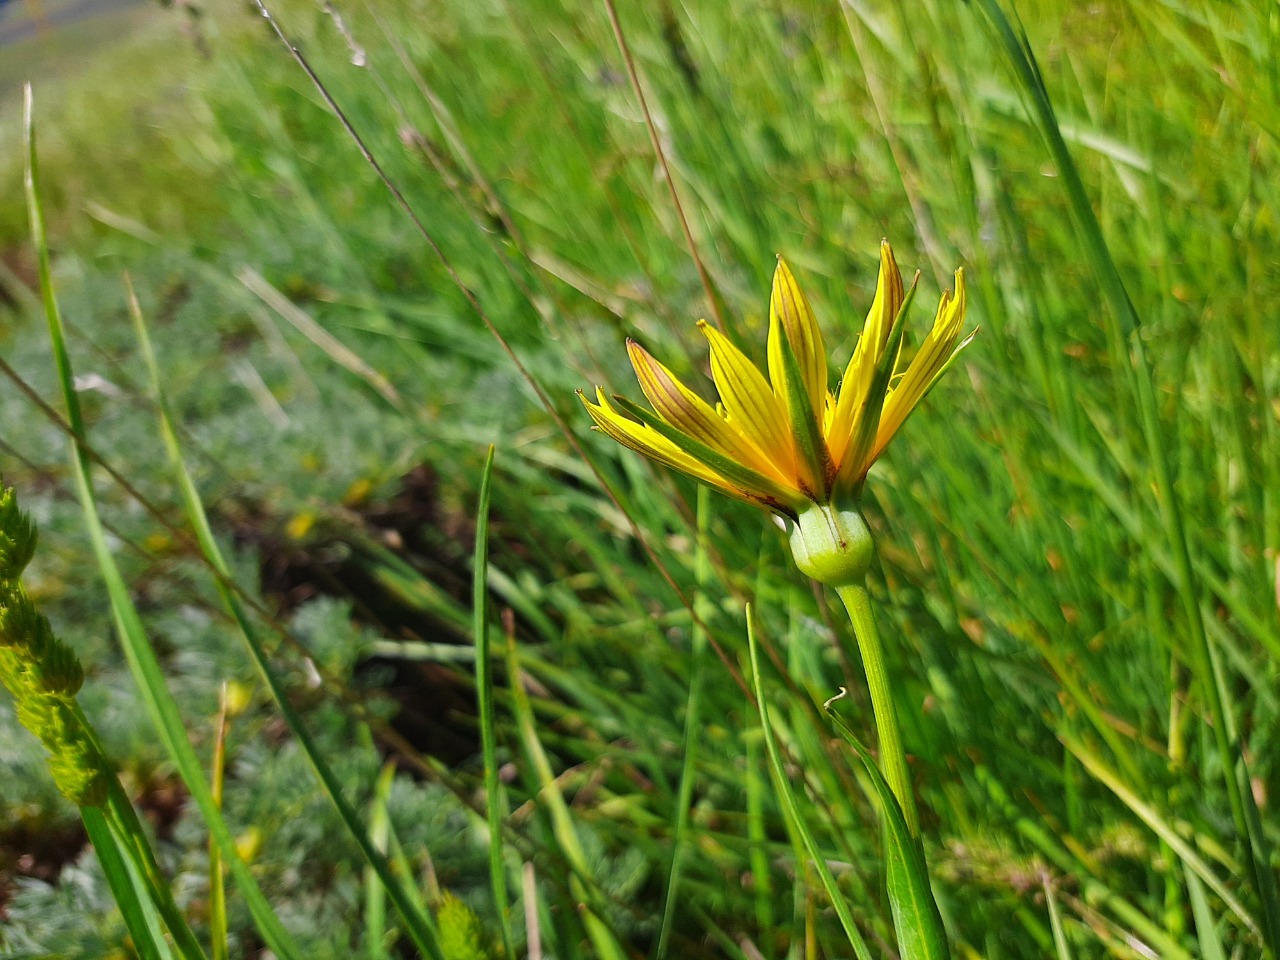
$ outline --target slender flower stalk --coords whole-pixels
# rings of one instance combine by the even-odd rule
[[[884,666],[882,648],[866,588],[860,585],[848,585],[836,588],[849,615],[858,639],[877,726],[880,750],[880,765],[891,788],[901,807],[910,833],[914,836],[919,835],[919,817],[905,761],[905,754],[894,708],[888,676]]]
[[[740,500],[774,512],[789,521],[791,553],[802,573],[838,590],[851,616],[868,678],[880,741],[881,765],[914,834],[919,826],[878,635],[863,584],[875,547],[859,504],[869,469],[976,331],[962,338],[966,301],[963,270],[955,271],[955,291],[942,294],[931,329],[909,360],[903,356],[903,330],[920,274],[906,288],[888,241],[881,243],[877,289],[853,353],[835,390],[829,389],[829,367],[823,337],[808,301],[784,260],[779,258],[772,286],[766,372],[759,369],[727,337],[701,320],[698,326],[709,341],[711,373],[721,401],[713,408],[640,345],[629,340],[626,349],[652,411],[597,387],[595,403],[578,393],[598,429],[618,442]]]

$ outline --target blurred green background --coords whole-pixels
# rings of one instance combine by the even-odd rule
[[[843,957],[830,905],[796,851],[768,782],[756,716],[743,688],[746,601],[762,619],[774,713],[807,813],[872,945],[892,950],[875,814],[819,705],[846,684],[850,724],[873,741],[870,709],[849,630],[791,565],[783,535],[766,517],[718,496],[707,501],[708,563],[697,564],[694,487],[593,434],[572,391],[599,383],[637,398],[622,343],[631,335],[711,395],[697,319],[720,309],[737,342],[762,358],[773,256],[785,254],[816,307],[839,375],[871,300],[881,236],[922,279],[910,344],[956,266],[965,266],[978,338],[870,474],[866,507],[880,550],[872,577],[942,910],[958,957],[1260,957],[1274,872],[1280,580],[1280,229],[1280,8],[1260,0],[1018,4],[1081,189],[1062,164],[985,3],[623,1],[617,11],[716,303],[709,304],[604,5],[543,0],[452,0],[270,5],[450,265],[406,216],[261,16],[246,5],[9,3],[0,9],[0,357],[0,471],[40,522],[42,542],[27,585],[88,667],[83,703],[155,831],[179,899],[198,925],[207,906],[204,828],[137,705],[75,501],[66,434],[34,398],[60,409],[22,198],[21,82],[32,80],[55,273],[94,447],[131,485],[98,476],[104,518],[199,750],[210,750],[221,683],[245,684],[251,703],[231,724],[226,810],[268,895],[311,957],[387,956],[369,937],[360,862],[258,683],[187,539],[126,309],[124,273],[138,290],[197,482],[246,587],[270,610],[292,695],[356,803],[367,806],[381,764],[398,764],[388,812],[425,891],[452,890],[496,930],[488,890],[469,633],[471,556],[479,469],[489,442],[497,445],[489,586],[496,620],[509,609],[541,735],[575,817],[610,924],[634,956]],[[129,957],[122,927],[83,835],[7,702],[0,702],[0,956]],[[502,702],[513,898],[527,890],[545,957],[587,957],[566,863]],[[1249,772],[1225,772],[1205,691],[1217,688]],[[261,955],[246,912],[232,896],[233,956]],[[1224,779],[1230,774],[1255,812],[1242,841]],[[1200,631],[1212,646],[1214,674],[1196,656]],[[680,830],[685,757],[693,789]],[[696,641],[695,607],[717,649]]]

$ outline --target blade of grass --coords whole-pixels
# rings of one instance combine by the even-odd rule
[[[1262,904],[1263,939],[1272,955],[1280,951],[1280,892],[1270,864],[1265,836],[1255,830],[1245,804],[1253,802],[1250,792],[1240,786],[1249,782],[1248,768],[1238,742],[1232,737],[1223,679],[1215,664],[1201,611],[1200,588],[1195,577],[1182,506],[1177,493],[1170,452],[1160,422],[1152,370],[1141,329],[1142,323],[1106,241],[1078,170],[1065,142],[1035,57],[1025,34],[1018,35],[997,0],[981,0],[981,5],[998,38],[999,44],[1033,109],[1035,120],[1058,169],[1092,270],[1110,305],[1108,331],[1115,357],[1126,358],[1156,485],[1158,503],[1175,563],[1174,582],[1191,640],[1190,657],[1200,691],[1210,710],[1212,731],[1223,769],[1223,775],[1236,832],[1244,848],[1249,879]]]
[[[368,951],[368,960],[389,960],[386,939],[386,892],[376,871],[367,866],[365,872],[364,936]],[[388,797],[395,774],[395,765],[389,762],[381,770],[375,788],[370,815],[370,837],[376,848],[385,855],[387,851],[390,838],[390,822],[387,806]]]
[[[654,951],[654,960],[662,960],[668,948],[677,901],[696,771],[697,748],[701,731],[700,716],[704,660],[707,646],[705,633],[700,625],[693,624],[683,746],[683,757],[676,797],[675,818],[671,841],[672,845],[658,939]],[[700,485],[697,492],[696,541],[694,567],[698,589],[693,598],[695,606],[706,601],[704,590],[710,575],[706,536],[710,512],[710,489]]]
[[[106,805],[102,808],[113,837],[125,860],[132,883],[141,891],[141,905],[149,918],[156,909],[170,931],[175,946],[183,956],[195,960],[205,960],[205,953],[173,898],[171,884],[161,871],[148,836],[118,777],[114,774],[109,777]],[[78,703],[73,706],[81,726],[92,741],[97,742],[96,733]],[[97,744],[98,751],[105,756],[101,744]],[[162,942],[160,947],[167,950],[167,945]]]
[[[225,868],[220,849],[211,837],[209,844],[209,930],[211,950],[211,960],[227,960],[228,927],[225,884]],[[211,789],[215,803],[222,809],[225,774],[228,713],[228,684],[224,681],[221,687],[219,710],[216,725],[213,758],[211,764]]]
[[[265,648],[236,592],[229,588],[230,569],[218,546],[198,492],[186,466],[161,384],[161,375],[138,303],[129,284],[129,303],[137,337],[146,362],[159,415],[161,434],[179,486],[184,507],[202,553],[218,576],[217,591],[236,623],[259,672],[289,729],[300,745],[321,785],[365,860],[377,873],[416,947],[434,960],[443,960],[431,920],[417,906],[380,852],[374,846],[358,814],[344,795],[340,783],[294,709],[281,680],[270,664]]]
[[[507,887],[502,836],[503,796],[498,765],[488,611],[488,538],[491,486],[495,449],[490,443],[481,475],[473,563],[473,623],[478,707],[483,758],[490,883],[495,907],[498,913],[505,957],[514,957],[509,895]]]
[[[1227,955],[1205,893],[1204,886],[1196,872],[1184,863],[1183,870],[1195,923],[1197,940],[1199,944],[1202,960],[1226,960]]]
[[[539,898],[534,864],[526,861],[522,870],[522,897],[524,909],[527,948],[527,960],[542,960],[541,927],[539,913]]]
[[[546,807],[551,819],[553,833],[565,858],[572,870],[569,880],[572,895],[581,905],[587,933],[600,960],[626,960],[626,955],[613,933],[593,906],[584,879],[590,881],[591,874],[570,813],[558,786],[549,760],[540,741],[532,708],[522,682],[519,654],[513,635],[506,638],[506,663],[511,699],[522,744],[539,786],[538,798]]]
[[[858,960],[870,960],[871,955],[851,913],[849,906],[821,852],[813,835],[804,821],[790,784],[771,730],[759,661],[759,652],[752,608],[748,605],[746,614],[749,651],[754,693],[761,724],[766,750],[773,775],[774,783],[785,812],[795,832],[799,834],[813,867],[817,872]]]
[[[103,810],[96,807],[81,807],[81,817],[111,892],[119,908],[133,945],[142,960],[167,960],[170,956],[162,934],[142,905],[148,896],[144,888],[134,883],[136,874],[129,869],[126,862],[129,856],[126,846],[118,842]]]
[[[759,735],[754,731],[746,731],[743,736],[745,742],[747,826],[750,871],[753,881],[755,916],[761,939],[767,942],[772,937],[775,924],[773,909],[773,883],[768,859],[764,812],[764,806],[768,780],[760,775],[762,767],[760,752]]]
[[[1072,954],[1067,942],[1060,911],[1048,874],[1046,873],[1042,878],[1042,885],[1049,914],[1055,950],[1058,960],[1072,960]]]
[[[210,829],[223,850],[256,924],[268,947],[287,960],[298,960],[300,953],[236,851],[234,841],[215,804],[201,764],[190,743],[178,707],[166,685],[163,672],[108,545],[92,487],[91,462],[81,443],[87,441],[87,433],[77,394],[62,321],[53,286],[49,253],[39,189],[33,95],[29,84],[24,90],[24,132],[26,144],[25,192],[47,323],[60,385],[74,437],[73,452],[75,486],[88,525],[92,547],[110,598],[115,626],[132,673],[151,720]]]

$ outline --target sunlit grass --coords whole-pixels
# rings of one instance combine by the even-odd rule
[[[248,15],[221,14],[208,62],[175,45],[126,96],[106,85],[49,135],[42,176],[54,228],[55,275],[92,446],[158,510],[153,516],[98,466],[91,475],[111,544],[198,750],[210,750],[222,680],[257,681],[188,533],[126,310],[122,269],[138,288],[188,467],[239,585],[273,614],[249,608],[274,662],[289,697],[354,805],[383,809],[417,887],[460,893],[501,941],[481,784],[499,772],[509,801],[502,848],[513,938],[564,958],[592,956],[607,935],[637,953],[683,957],[804,957],[807,933],[833,957],[847,940],[770,787],[747,652],[744,604],[755,608],[769,718],[798,807],[871,946],[892,941],[876,813],[858,782],[864,772],[819,708],[844,684],[854,733],[875,743],[853,636],[790,564],[784,534],[720,497],[696,510],[693,489],[593,436],[572,390],[627,382],[621,341],[632,335],[691,383],[705,382],[695,319],[713,316],[602,6],[496,3],[342,11],[365,67],[324,12],[301,3],[273,9],[577,442],[574,448],[284,50]],[[935,291],[963,263],[981,336],[872,471],[866,506],[880,556],[871,578],[939,901],[957,956],[1259,956],[1267,913],[1237,834],[1193,625],[1198,617],[1221,671],[1224,708],[1251,767],[1239,800],[1257,799],[1255,851],[1277,841],[1277,435],[1277,74],[1266,9],[1188,5],[1022,10],[1080,190],[1064,174],[980,4],[896,9],[797,3],[724,9],[701,4],[619,10],[691,230],[731,335],[748,353],[764,341],[767,279],[780,252],[801,272],[834,353],[847,356],[874,286],[880,237]],[[259,829],[258,879],[306,956],[347,956],[362,940],[361,862],[263,691],[233,727],[224,815],[233,833]],[[175,780],[170,760],[139,721],[73,496],[64,437],[9,381],[0,393],[0,468],[41,520],[43,546],[29,583],[87,665],[84,707],[139,798]],[[51,404],[58,395],[45,339],[33,319],[24,211],[0,202],[12,316],[0,323],[4,360]],[[495,443],[487,569],[497,753],[481,760],[471,662],[473,522],[487,443]],[[57,894],[35,885],[13,896],[3,950],[110,941],[119,915],[92,897],[55,919]],[[47,832],[69,818],[41,777],[36,747],[6,746],[4,816]],[[169,834],[179,900],[201,932],[205,841],[193,811]],[[434,732],[385,724],[406,684],[463,742],[448,770]],[[248,912],[231,891],[232,957],[253,943]],[[1108,259],[1142,323],[1136,355]],[[405,771],[376,804],[373,785],[385,755]],[[90,863],[62,874],[103,892]],[[699,717],[685,771],[686,710]],[[536,801],[551,775],[565,802]],[[519,647],[504,662],[506,609]],[[4,712],[0,739],[25,744]]]

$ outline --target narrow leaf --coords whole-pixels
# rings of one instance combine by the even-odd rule
[[[1202,883],[1195,871],[1183,863],[1183,870],[1195,922],[1197,938],[1203,960],[1226,960],[1227,954],[1223,944]]]
[[[302,749],[323,789],[364,858],[378,875],[416,947],[433,960],[444,960],[430,919],[416,905],[381,853],[375,848],[357,812],[345,797],[340,783],[291,704],[280,678],[269,662],[264,645],[229,580],[230,570],[218,547],[198,492],[186,467],[169,412],[153,350],[135,298],[130,290],[130,302],[137,335],[146,360],[159,413],[161,434],[177,479],[188,521],[194,530],[203,555],[218,576],[217,587],[219,594],[239,629],[254,662],[286,724]]]
[[[766,749],[776,788],[791,827],[798,833],[813,866],[817,872],[858,960],[870,960],[871,954],[854,920],[848,904],[803,817],[789,782],[771,729],[759,662],[759,654],[752,608],[748,605],[746,611],[747,627],[754,696],[759,715]]]
[[[76,487],[92,545],[108,594],[116,630],[145,708],[161,740],[187,786],[213,836],[221,846],[256,925],[267,946],[284,960],[297,960],[302,956],[261,892],[256,880],[236,852],[234,840],[214,801],[201,764],[189,740],[181,714],[167,686],[162,669],[108,545],[92,487],[90,458],[83,445],[87,436],[77,394],[61,316],[54,291],[39,188],[32,92],[30,86],[25,89],[24,131],[26,139],[25,189],[33,241],[36,250],[42,295],[60,385],[74,437],[72,454]]]
[[[505,871],[502,835],[503,795],[499,777],[493,692],[493,681],[488,616],[488,538],[491,486],[495,449],[492,443],[488,449],[481,477],[477,511],[473,568],[473,629],[475,649],[476,682],[484,771],[490,881],[495,907],[498,913],[505,957],[514,957],[510,907]]]
[[[141,905],[148,894],[134,883],[134,875],[126,866],[126,852],[113,834],[102,809],[95,807],[81,807],[81,816],[111,892],[119,908],[130,937],[141,960],[163,960],[159,945],[164,943],[162,932],[151,924]]]
[[[950,954],[945,932],[929,881],[922,843],[912,835],[900,805],[872,755],[831,707],[829,700],[827,709],[837,730],[852,747],[863,765],[876,793],[884,824],[887,885],[902,960],[948,960]]]
[[[1049,913],[1051,926],[1055,948],[1058,960],[1072,960],[1072,955],[1066,938],[1059,907],[1049,879],[1046,875],[1043,879],[1043,888]]]

